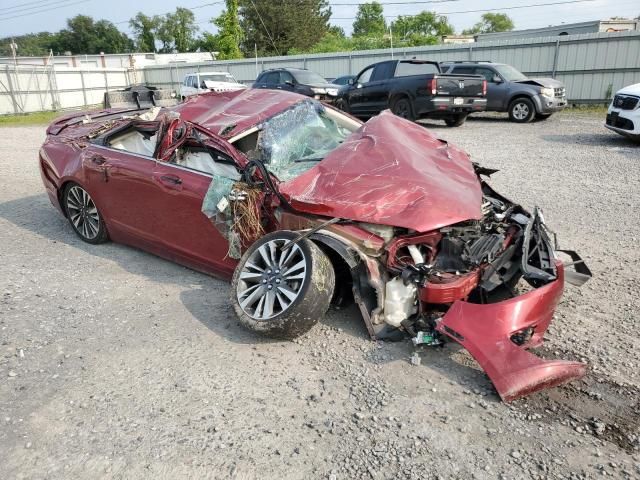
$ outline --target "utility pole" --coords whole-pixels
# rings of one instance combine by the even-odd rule
[[[255,62],[256,76],[256,80],[259,74],[258,62],[258,58],[257,43],[254,43]]]
[[[13,38],[11,40],[10,46],[12,54],[13,60],[14,60],[14,64],[17,65],[17,52],[18,46],[15,42]]]

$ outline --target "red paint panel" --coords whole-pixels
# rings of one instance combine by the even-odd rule
[[[465,299],[478,284],[480,271],[476,270],[465,275],[460,276],[448,282],[439,283],[429,282],[423,287],[419,289],[419,297],[422,302],[434,304],[445,304],[452,303],[457,300]]]
[[[296,209],[308,213],[413,229],[419,232],[425,232],[466,220],[481,218],[481,186],[468,157],[464,152],[437,139],[423,127],[400,118],[387,111],[370,120],[316,166],[291,181],[281,184],[280,189]]]
[[[524,346],[518,346],[510,340],[511,334],[532,326],[536,332],[529,347],[540,344],[562,294],[564,282],[564,268],[558,263],[558,279],[540,288],[506,301],[492,304],[473,304],[461,301],[454,303],[437,326],[437,330],[462,344],[478,362],[492,381],[501,398],[507,402],[540,390],[558,385],[584,376],[586,372],[586,365],[579,362],[556,360],[549,361],[540,358],[527,351]]]

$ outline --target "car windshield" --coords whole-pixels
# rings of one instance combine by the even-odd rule
[[[525,75],[513,67],[509,65],[497,65],[493,68],[507,81],[517,81],[526,80],[527,78]]]
[[[234,77],[230,74],[224,74],[200,74],[200,82],[208,81],[215,82],[224,82],[237,83]]]
[[[323,83],[329,83],[322,77],[315,72],[300,70],[302,71],[298,71],[292,72],[294,76],[298,83],[304,84]]]
[[[258,154],[264,164],[281,180],[285,181],[292,178],[309,169],[316,163],[324,159],[328,154],[339,146],[350,134],[351,130],[339,124],[328,116],[324,106],[319,102],[312,100],[305,100],[267,120],[262,126],[258,143]]]

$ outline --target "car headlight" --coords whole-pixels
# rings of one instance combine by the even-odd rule
[[[331,89],[326,89],[326,93],[331,96],[337,96],[338,94],[338,89],[336,88],[329,88]]]
[[[545,96],[546,97],[553,98],[555,95],[554,88],[549,87],[545,87],[541,89],[541,95]]]
[[[326,94],[327,92],[325,88],[311,88],[312,92],[316,94]]]

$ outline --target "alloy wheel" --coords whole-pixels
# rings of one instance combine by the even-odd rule
[[[529,117],[530,111],[528,105],[527,105],[523,103],[517,103],[513,108],[513,117],[517,119],[518,120],[524,120]]]
[[[78,186],[72,186],[67,193],[66,206],[69,218],[77,232],[82,236],[90,240],[94,239],[98,236],[100,229],[100,217],[97,209],[89,194],[85,190]]]
[[[296,244],[288,248],[282,249],[291,240],[285,239],[274,239],[258,247],[249,257],[243,266],[240,273],[236,291],[238,302],[244,313],[256,320],[268,320],[286,311],[295,301],[299,297],[307,275],[307,260],[304,253]]]

